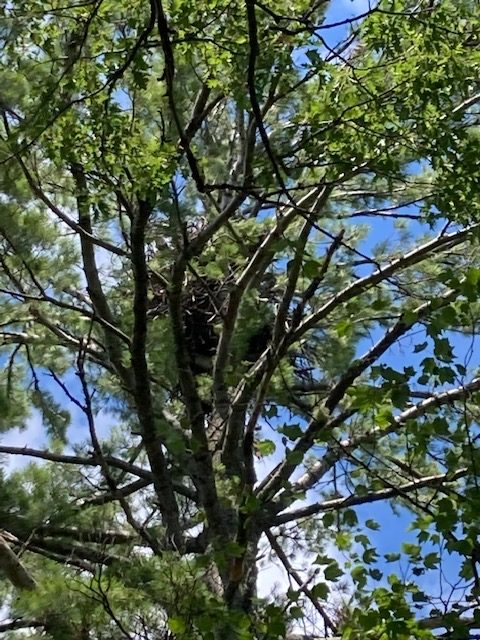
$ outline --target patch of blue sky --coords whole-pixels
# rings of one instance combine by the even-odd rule
[[[335,62],[342,62],[343,58],[336,50],[340,44],[346,42],[352,29],[357,28],[368,12],[377,4],[368,0],[334,0],[329,3],[322,21],[312,36],[311,43],[295,50],[292,57],[296,65],[302,68],[309,69],[311,65],[310,52],[315,52],[320,56]]]

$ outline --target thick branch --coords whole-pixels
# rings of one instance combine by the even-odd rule
[[[21,629],[36,628],[40,628],[45,626],[44,622],[38,620],[18,618],[7,622],[0,623],[0,633]]]
[[[115,326],[117,323],[111,311],[101,283],[96,262],[94,244],[84,235],[80,235],[83,269],[87,283],[87,289],[96,314],[105,320],[108,325]],[[90,235],[92,234],[88,188],[87,182],[82,167],[76,163],[71,166],[71,171],[75,184],[80,227]],[[107,351],[112,362],[127,388],[131,389],[131,378],[130,373],[123,364],[123,346],[116,335],[105,328],[105,338]]]
[[[409,320],[406,320],[406,314],[402,314],[400,318],[373,347],[351,365],[331,390],[325,401],[326,408],[330,411],[334,410],[354,381],[373,364],[402,336],[406,333],[418,322],[426,318],[431,311],[436,309],[449,303],[459,294],[455,289],[450,289],[441,295],[419,306],[408,313]]]
[[[338,444],[328,447],[323,457],[295,482],[292,487],[292,492],[302,492],[308,490],[317,482],[340,460],[359,447],[375,441],[396,432],[410,420],[418,418],[426,414],[433,408],[465,400],[471,394],[480,390],[480,378],[476,378],[463,386],[435,394],[405,410],[393,418],[391,424],[386,428],[374,428],[362,434],[344,440]]]
[[[145,229],[151,211],[145,201],[139,201],[139,209],[132,223],[131,238],[133,271],[135,284],[133,309],[134,313],[134,322],[131,353],[131,359],[134,376],[134,394],[143,442],[153,474],[153,482],[163,519],[169,536],[177,549],[183,548],[182,535],[179,524],[179,511],[162,447],[162,442],[158,433],[152,399],[150,377],[146,356],[147,326],[147,317],[148,273],[145,252]]]
[[[23,590],[34,590],[36,587],[36,583],[32,576],[28,572],[15,553],[11,550],[10,546],[4,536],[0,534],[0,571],[2,571],[10,582],[17,588]]]
[[[295,342],[309,330],[315,327],[318,323],[329,315],[334,309],[381,282],[403,269],[413,266],[438,250],[445,250],[461,243],[474,231],[480,227],[479,223],[449,234],[441,235],[394,260],[385,266],[378,269],[371,274],[357,280],[340,291],[334,296],[317,311],[304,319],[292,336],[290,342]]]
[[[281,513],[273,518],[269,526],[276,526],[307,517],[323,512],[340,510],[354,506],[385,500],[395,497],[400,497],[404,494],[416,491],[423,488],[430,488],[443,489],[448,488],[449,484],[465,476],[469,473],[469,469],[462,468],[453,473],[439,474],[419,478],[407,483],[402,484],[397,487],[390,487],[362,495],[353,495],[343,498],[328,500],[320,503],[316,503],[291,511],[285,513]]]
[[[255,278],[262,274],[275,254],[275,244],[293,221],[297,212],[297,206],[291,206],[285,210],[284,215],[280,217],[275,227],[265,238],[237,280],[230,296],[225,317],[226,318],[217,349],[214,374],[214,389],[217,393],[217,398],[221,401],[223,397],[220,392],[224,387],[224,374],[229,361],[230,347],[236,324],[241,300],[252,284]],[[222,460],[233,475],[241,475],[241,470],[239,452],[243,433],[244,423],[243,418],[252,388],[258,380],[259,375],[266,363],[266,358],[261,358],[240,384],[231,403],[229,417],[225,430],[225,435],[222,456]],[[330,190],[325,187],[312,190],[300,200],[298,206],[305,207],[311,207],[312,211],[321,206],[327,200]]]
[[[200,503],[204,506],[211,531],[212,530],[217,537],[224,528],[224,521],[220,511],[220,507],[217,494],[211,454],[205,427],[205,417],[192,370],[188,350],[186,346],[182,302],[182,289],[186,263],[184,257],[180,256],[173,268],[171,283],[169,291],[169,308],[175,345],[176,360],[179,373],[179,383],[190,423],[192,436],[192,445],[194,466],[191,476],[197,490]]]
[[[93,565],[99,564],[108,565],[119,560],[124,559],[120,556],[111,554],[99,549],[94,548],[74,541],[67,541],[48,538],[36,535],[31,535],[24,538],[19,538],[20,546],[24,546],[30,550],[30,547],[43,550],[49,553],[53,553],[60,557],[68,558],[73,561],[77,560],[81,562],[87,561]]]

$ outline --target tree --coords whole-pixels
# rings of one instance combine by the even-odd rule
[[[5,466],[0,485],[0,563],[6,620],[0,626],[5,637],[100,638],[280,638],[305,624],[310,633],[348,638],[431,638],[436,628],[463,638],[479,627],[479,380],[474,353],[479,310],[478,84],[480,7],[473,1],[382,0],[351,17],[334,3],[306,0],[111,1],[13,0],[2,4],[0,189],[1,431],[24,427],[32,416],[43,423],[45,447],[0,445]],[[397,551],[380,552],[378,531],[393,509],[415,534]],[[258,596],[259,568],[274,562],[282,566],[289,583],[274,600]],[[22,455],[35,461],[15,470],[8,466]],[[361,507],[378,505],[379,523]]]

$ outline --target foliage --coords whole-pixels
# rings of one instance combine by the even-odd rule
[[[432,638],[436,629],[461,639],[480,626],[478,363],[475,355],[480,293],[478,117],[480,53],[478,3],[470,0],[380,0],[354,15],[322,0],[207,0],[203,2],[12,0],[1,4],[0,189],[0,424],[3,473],[0,477],[0,586],[6,618],[0,628],[6,637],[96,640],[118,638],[275,640],[301,629],[323,637],[387,639]],[[287,578],[275,593],[268,575],[276,561]],[[29,448],[10,445],[13,430],[25,427]]]

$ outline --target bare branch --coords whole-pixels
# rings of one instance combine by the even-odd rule
[[[330,511],[337,511],[354,506],[386,500],[395,497],[400,497],[404,494],[417,491],[423,488],[435,488],[440,490],[448,488],[450,484],[461,478],[466,476],[471,470],[467,468],[462,468],[452,473],[438,474],[419,478],[407,483],[401,484],[397,487],[390,487],[362,495],[353,495],[342,498],[327,500],[323,502],[311,504],[292,511],[281,513],[272,518],[270,526],[275,526],[283,524],[313,515],[318,513]]]
[[[293,568],[288,558],[275,537],[269,530],[265,530],[265,534],[272,548],[283,565],[287,573],[287,575],[292,577],[299,587],[299,590],[306,596],[323,619],[325,626],[333,632],[336,633],[337,629],[324,608],[320,603],[298,572]]]
[[[21,590],[34,590],[36,587],[36,582],[21,562],[15,553],[11,549],[4,535],[0,534],[0,569],[6,576],[11,583],[17,588]]]
[[[335,445],[329,446],[322,459],[317,462],[292,485],[292,492],[302,492],[308,490],[317,482],[342,458],[359,447],[375,441],[396,432],[404,426],[408,420],[415,419],[424,415],[434,408],[464,400],[470,395],[480,389],[480,377],[464,385],[432,395],[422,401],[406,409],[397,416],[393,417],[391,424],[385,428],[375,428],[362,434],[341,441],[339,446]]]
[[[334,296],[317,311],[304,319],[291,337],[290,343],[296,342],[299,338],[325,318],[336,308],[403,269],[410,267],[420,262],[428,256],[440,250],[445,250],[461,243],[476,230],[480,227],[480,222],[449,234],[439,236],[412,250],[399,258],[393,260],[385,266],[378,269],[371,274],[357,280],[340,291]]]

